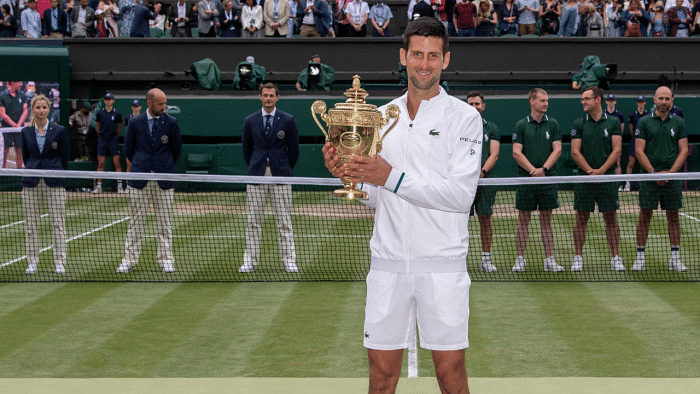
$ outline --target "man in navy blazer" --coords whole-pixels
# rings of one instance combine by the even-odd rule
[[[584,3],[578,3],[576,8],[573,7],[569,8],[563,16],[561,21],[559,31],[558,33],[560,37],[575,37],[583,35],[583,30],[585,11],[585,7]]]
[[[164,92],[159,89],[152,89],[146,94],[147,111],[134,117],[129,121],[124,141],[126,156],[131,162],[131,173],[174,173],[174,165],[180,156],[182,144],[180,130],[176,119],[165,113],[167,98]],[[157,261],[162,271],[166,273],[174,272],[174,259],[172,251],[172,243],[171,216],[175,182],[171,181],[157,181],[129,180],[130,192],[130,221],[125,244],[125,256],[117,269],[117,273],[129,273],[138,262],[141,249],[141,240],[144,222],[147,216],[149,206],[152,202],[155,211],[158,236]]]
[[[135,8],[133,20],[131,26],[130,37],[150,37],[150,33],[149,20],[156,20],[156,15],[149,10],[140,0],[134,0],[138,3]]]
[[[59,0],[50,0],[50,8],[44,11],[42,21],[42,37],[59,38],[63,38],[67,32],[67,17],[65,11],[59,7]]]
[[[262,110],[256,112],[245,119],[242,135],[242,148],[244,158],[248,166],[247,175],[257,176],[293,177],[293,168],[299,156],[298,131],[293,116],[277,109],[276,104],[279,98],[279,91],[274,83],[266,83],[261,88],[260,96],[263,106]],[[278,184],[264,183],[247,185],[247,201],[248,215],[246,233],[246,248],[239,272],[253,272],[259,262],[261,233],[264,210],[269,194],[273,207],[279,235],[279,246],[285,272],[298,273],[290,212],[292,197],[291,184]]]

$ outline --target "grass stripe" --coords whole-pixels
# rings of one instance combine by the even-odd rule
[[[54,283],[43,286],[29,286],[13,283],[7,283],[3,284],[0,284],[0,318],[48,294],[64,286],[66,283]]]
[[[29,370],[35,378],[55,377],[82,377],[82,371],[73,369],[74,365],[80,363],[84,356],[101,348],[112,335],[149,307],[171,291],[175,285],[119,284],[109,284],[105,286],[111,289],[95,302],[56,325],[31,342],[26,344],[21,350],[2,360],[1,368],[5,377],[27,377]],[[110,375],[110,371],[104,369],[103,374]]]

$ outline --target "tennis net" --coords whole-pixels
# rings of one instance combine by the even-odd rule
[[[364,281],[370,265],[369,243],[373,226],[373,210],[356,201],[333,197],[331,192],[342,185],[339,180],[324,178],[285,178],[183,174],[138,174],[130,173],[17,170],[0,170],[0,282],[69,281],[193,282],[304,281]],[[473,281],[700,281],[700,198],[698,173],[648,175],[482,179],[475,213],[469,222],[470,242],[466,264]],[[672,235],[678,239],[680,260],[687,270],[673,265],[668,219],[662,210],[654,210],[648,226],[644,270],[632,270],[638,254],[639,191],[617,192],[618,186],[626,181],[642,184],[665,179],[689,185],[681,192],[682,208],[678,209],[680,233]],[[141,237],[127,234],[136,213],[132,204],[139,192],[117,193],[116,180],[177,181],[169,217],[172,236],[171,254],[165,253],[163,234],[159,236],[157,215],[152,205],[144,215]],[[67,182],[63,226],[65,234],[65,273],[56,273],[56,262],[62,262],[61,242],[54,240],[55,223],[43,197],[35,221],[25,212],[31,197],[22,192],[19,176],[66,178]],[[592,212],[587,223],[580,270],[573,270],[577,236],[575,188],[590,187],[581,194],[589,200],[603,184],[611,194],[599,196],[598,202],[613,209],[619,233],[618,252],[623,270],[612,262],[611,234],[605,230],[610,214]],[[551,226],[546,226],[546,213],[532,212],[527,233],[523,235],[523,211],[516,209],[516,194],[522,193],[519,204],[531,205],[535,199],[544,210],[551,208]],[[527,262],[524,269],[516,269],[519,246],[527,239],[527,246],[522,255]],[[126,247],[127,240],[142,239],[140,256],[134,260],[133,247]],[[27,248],[28,231],[36,221],[36,242],[32,248]],[[103,193],[92,193],[93,178],[104,178]],[[251,214],[254,204],[259,210],[259,225],[248,225],[257,215]],[[481,232],[487,220],[491,225],[490,237]],[[35,272],[29,267],[37,252],[39,256]],[[544,260],[551,253],[560,269]],[[488,250],[490,265],[484,263],[483,250]],[[277,187],[270,199],[263,192]],[[678,203],[666,197],[665,204]],[[290,214],[276,216],[276,210]],[[117,272],[126,261],[128,266]]]

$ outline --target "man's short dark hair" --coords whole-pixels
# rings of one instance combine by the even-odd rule
[[[268,83],[263,84],[260,89],[260,94],[262,94],[263,89],[274,89],[275,91],[275,95],[278,96],[279,96],[279,91],[277,85],[271,82],[266,82]]]
[[[484,95],[481,92],[477,91],[470,91],[467,95],[467,99],[475,97],[479,97],[483,103],[484,99]]]
[[[593,86],[589,86],[591,87],[587,87],[583,92],[584,93],[587,91],[592,91],[594,95],[593,99],[597,98],[600,98],[602,103],[603,99],[603,91],[599,87]]]
[[[433,37],[441,38],[443,42],[443,55],[449,51],[449,45],[447,32],[443,24],[437,18],[424,16],[416,19],[408,25],[404,33],[404,48],[407,53],[409,49],[410,40],[412,36]]]

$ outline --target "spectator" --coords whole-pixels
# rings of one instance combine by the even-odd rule
[[[138,3],[134,0],[120,0],[119,3],[120,10],[122,21],[120,32],[120,36],[125,37],[130,36],[131,30],[131,26],[133,22],[135,9]]]
[[[165,14],[164,4],[162,2],[158,2],[153,6],[152,13],[157,17],[153,20],[149,20],[149,27],[153,27],[161,29],[164,33],[169,27],[169,23]]]
[[[591,0],[593,1],[588,4],[592,4],[595,7],[596,11],[600,14],[603,19],[604,23],[607,23],[607,20],[605,18],[605,14],[606,6],[607,6],[604,0]]]
[[[220,15],[221,23],[221,32],[220,36],[223,38],[230,38],[241,37],[241,32],[242,26],[239,11],[234,8],[232,0],[226,0],[223,4],[224,9],[222,14]]]
[[[514,0],[506,0],[499,8],[499,19],[500,23],[499,26],[501,35],[518,35],[518,20],[519,10],[517,4],[515,4]]]
[[[66,37],[70,37],[71,35],[71,29],[70,18],[75,1],[73,0],[69,0],[61,3],[59,6],[64,10],[66,19]]]
[[[666,12],[672,8],[677,6],[677,1],[675,0],[666,0],[664,4],[664,9]],[[684,0],[681,6],[689,9],[692,7],[690,1],[688,0]]]
[[[580,37],[584,35],[585,20],[584,20],[586,13],[586,3],[578,3],[576,8],[571,7],[567,10],[562,19],[559,31],[559,37]]]
[[[668,34],[669,37],[688,37],[691,24],[691,17],[692,15],[689,9],[683,5],[684,0],[676,0],[676,6],[671,8],[667,11],[668,23],[669,27]]]
[[[27,4],[28,6],[21,14],[21,28],[22,28],[24,37],[29,38],[39,38],[41,34],[41,18],[40,14],[36,10],[36,0],[28,0]]]
[[[666,36],[666,30],[668,26],[668,15],[664,11],[663,4],[660,0],[653,10],[654,13],[651,20],[651,37],[662,37]]]
[[[267,0],[264,4],[263,17],[265,24],[265,37],[286,37],[289,32],[287,22],[288,21],[290,12],[287,0]]]
[[[385,4],[383,0],[378,0],[376,4],[371,9],[369,16],[371,22],[373,26],[373,37],[393,37],[389,29],[389,24],[393,15],[388,5]]]
[[[625,37],[647,37],[648,26],[650,19],[648,13],[643,9],[639,0],[630,0],[629,7],[622,15],[621,20],[625,28]]]
[[[697,34],[700,33],[700,1],[696,1],[696,2],[693,7],[691,13],[691,21],[692,19],[691,26],[691,33]]]
[[[301,37],[325,37],[329,35],[330,25],[332,21],[332,17],[328,3],[324,0],[301,0],[297,13],[297,17],[301,19],[300,34]]]
[[[147,7],[140,2],[143,0],[134,0],[137,2],[137,6],[135,7],[134,16],[131,27],[130,37],[150,37],[150,32],[149,21],[154,20],[157,16]]]
[[[95,13],[95,31],[93,36],[96,38],[106,38],[115,37],[115,32],[111,28],[111,26],[105,21],[104,16],[104,11],[98,9]]]
[[[0,38],[4,38],[8,37],[11,38],[16,36],[17,29],[18,27],[16,18],[12,15],[11,8],[8,4],[2,4],[1,10],[3,15],[3,19],[0,23]]]
[[[540,32],[542,36],[553,34],[554,35],[558,34],[559,28],[559,19],[562,15],[560,6],[557,0],[547,0],[540,6],[540,14],[542,15]]]
[[[198,29],[199,24],[198,22],[199,18],[198,5],[193,3],[192,8],[192,16],[193,20],[189,23],[189,27],[192,28],[196,28]]]
[[[456,4],[456,0],[441,0],[440,4],[438,8],[438,13],[441,21],[446,28],[448,33],[448,37],[452,37],[456,35],[455,27],[453,21],[453,11]]]
[[[603,18],[593,3],[589,3],[587,7],[586,24],[586,30],[587,28],[586,37],[603,37],[604,27],[605,29]]]
[[[354,0],[336,0],[336,9],[334,15],[336,19],[337,23],[337,37],[348,37],[350,33],[349,30],[350,26],[346,17],[346,5]],[[306,1],[302,0],[300,1]]]
[[[199,19],[198,24],[199,37],[216,37],[216,32],[215,23],[218,16],[218,11],[215,4],[212,0],[201,0],[197,6]],[[262,24],[262,9],[257,5],[254,7],[260,8],[260,14],[257,18],[258,30]],[[247,2],[254,4],[254,2],[250,0]],[[254,19],[252,25],[256,25],[255,21]],[[255,17],[251,18],[255,19]]]
[[[430,3],[430,0],[417,0],[412,8],[409,3],[409,20],[414,20],[420,17],[426,16],[431,17],[435,17],[434,11]]]
[[[297,22],[296,15],[298,8],[299,0],[288,0],[289,10],[290,13],[287,21],[288,31],[287,37],[291,37],[296,34],[298,34],[298,26]]]
[[[622,0],[611,0],[606,6],[606,28],[605,37],[620,37],[620,20],[624,5]]]
[[[478,37],[491,37],[495,36],[495,27],[498,23],[496,12],[492,8],[492,3],[488,0],[480,0],[477,14],[475,35]]]
[[[475,28],[476,6],[468,0],[462,0],[455,5],[453,13],[453,22],[457,30],[457,37],[475,37]]]
[[[80,0],[80,7],[74,7],[71,16],[71,25],[72,37],[86,37],[92,35],[87,32],[93,30],[95,19],[95,12],[92,8],[88,7],[88,0]]]
[[[276,85],[267,82],[260,90],[260,98],[262,102],[262,109],[245,118],[242,134],[242,148],[248,176],[260,176],[293,177],[293,169],[299,157],[299,143],[297,127],[293,116],[276,108],[276,104],[279,99],[279,92]],[[277,225],[280,255],[286,272],[291,273],[299,272],[296,262],[296,255],[290,211],[292,200],[292,188],[290,184],[252,184],[247,186],[247,205],[248,215],[246,233],[246,248],[239,272],[246,273],[253,272],[259,263],[262,227],[265,207],[269,196],[272,203]]]
[[[169,19],[171,26],[171,33],[172,37],[191,37],[191,30],[189,24],[193,22],[194,18],[192,11],[192,7],[185,2],[185,0],[179,0],[176,4],[170,7],[169,12]],[[239,37],[240,35],[240,27],[239,29]]]
[[[538,0],[516,0],[516,3],[520,12],[518,21],[519,27],[519,34],[520,36],[536,34],[536,25],[538,18],[540,5]]]
[[[89,102],[85,101],[79,110],[72,114],[69,118],[69,123],[71,130],[70,141],[71,152],[70,159],[73,160],[80,159],[88,156],[86,143],[89,125],[90,123],[92,106]]]
[[[529,177],[555,176],[554,167],[561,154],[561,134],[558,122],[546,114],[548,107],[548,95],[544,90],[537,88],[530,91],[528,98],[531,109],[531,114],[517,123],[513,137],[513,157],[518,164],[518,171],[520,176]],[[513,272],[526,272],[526,262],[524,255],[529,237],[528,228],[532,211],[539,210],[541,237],[545,252],[544,271],[555,272],[561,272],[565,269],[557,264],[554,257],[554,247],[552,227],[552,210],[559,207],[556,185],[520,185],[516,193],[516,208],[519,212],[516,233],[516,246],[518,256],[512,269]]]
[[[635,152],[643,171],[650,174],[659,173],[676,173],[680,171],[688,156],[688,139],[684,120],[669,113],[673,100],[673,94],[668,87],[662,86],[656,90],[654,98],[656,109],[650,116],[640,119],[635,132],[636,143]],[[637,228],[637,257],[631,270],[641,271],[646,269],[645,254],[645,247],[649,231],[649,225],[655,210],[661,205],[661,209],[665,211],[671,248],[671,257],[669,263],[669,271],[687,272],[687,268],[682,262],[680,256],[680,239],[681,235],[678,209],[683,208],[682,199],[682,182],[677,180],[640,181],[639,201],[640,211]]]
[[[8,5],[9,9],[9,14],[15,16],[15,12],[17,4],[17,0],[0,0],[0,10],[2,9],[2,5]],[[6,20],[1,18],[0,18],[0,20]]]
[[[262,30],[263,20],[263,12],[262,7],[256,4],[254,0],[246,0],[246,6],[243,7],[241,15],[242,31],[241,36],[245,38],[262,38],[263,36]]]
[[[65,11],[59,7],[59,0],[50,0],[50,8],[46,9],[43,14],[42,25],[42,36],[45,38],[62,38],[66,35],[67,29],[67,19]]]
[[[367,37],[366,27],[366,23],[368,19],[370,10],[368,4],[362,0],[354,0],[346,5],[345,14],[346,14],[346,18],[350,27],[349,32],[349,37]]]
[[[105,24],[109,26],[109,30],[113,32],[113,38],[119,35],[118,25],[116,21],[115,16],[120,14],[120,10],[116,3],[111,0],[101,0],[98,6],[98,10],[103,10],[103,16]]]

